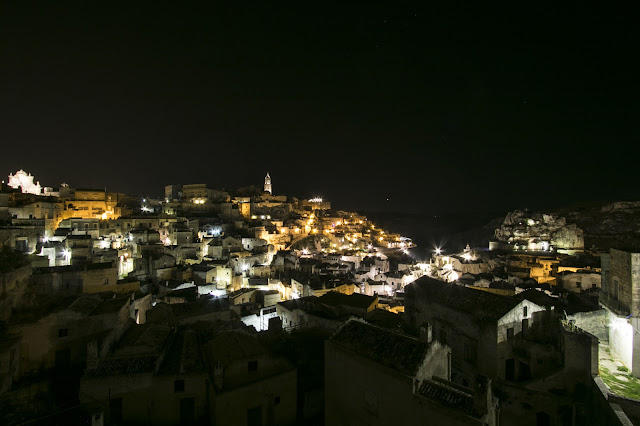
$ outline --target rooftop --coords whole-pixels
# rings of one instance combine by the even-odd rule
[[[420,299],[426,299],[431,302],[436,302],[457,310],[468,314],[480,321],[495,321],[501,318],[509,312],[519,304],[520,300],[514,298],[476,290],[454,284],[444,282],[428,277],[422,277],[407,287],[407,298],[410,298],[409,294],[414,294],[414,297]]]
[[[367,309],[377,301],[377,297],[364,295],[356,293],[350,295],[346,295],[335,291],[329,291],[318,299],[319,302],[324,304],[336,306],[348,306],[361,309]]]
[[[101,360],[96,368],[90,369],[87,370],[86,375],[90,377],[99,377],[126,374],[136,374],[153,372],[156,364],[157,356],[151,355],[146,356],[136,356],[116,358],[110,358]]]
[[[358,320],[351,320],[339,329],[329,341],[342,348],[411,377],[415,376],[425,357],[429,346],[426,342],[398,333],[364,323]]]
[[[266,350],[259,341],[257,337],[246,332],[238,330],[232,330],[228,331],[224,331],[219,334],[209,343],[210,353],[215,361],[219,361],[225,364],[238,360],[243,360],[265,354]]]
[[[474,408],[474,399],[472,395],[447,385],[438,381],[430,380],[423,380],[417,392],[420,395],[437,402],[442,405],[448,407],[461,411],[468,415],[475,417],[479,417],[480,415]]]

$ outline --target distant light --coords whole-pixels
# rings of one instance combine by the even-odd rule
[[[436,248],[435,251],[436,254],[439,255],[440,255],[442,251],[441,250],[440,248]]]
[[[318,203],[323,202],[323,198],[317,197],[311,199],[308,201]]]

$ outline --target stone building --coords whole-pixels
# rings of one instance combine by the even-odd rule
[[[296,424],[297,390],[297,370],[285,358],[274,356],[256,337],[241,330],[224,331],[209,342],[206,349],[208,362],[213,373],[213,398],[211,419],[213,424],[262,426],[266,424],[291,425]]]
[[[325,425],[388,425],[392,424],[411,425],[437,424],[456,425],[497,425],[497,399],[492,396],[491,384],[487,381],[475,391],[450,383],[450,348],[436,341],[426,342],[352,319],[339,329],[325,344]]]
[[[621,359],[628,368],[632,370],[634,376],[640,377],[640,339],[636,338],[640,330],[640,269],[640,253],[634,251],[611,248],[609,253],[601,253],[601,283],[600,302],[606,308],[609,327],[609,346]]]
[[[453,381],[467,386],[474,385],[476,376],[480,374],[492,378],[511,380],[520,380],[536,374],[541,367],[551,363],[549,359],[540,363],[535,359],[520,359],[511,344],[520,336],[526,335],[529,329],[540,316],[545,314],[545,309],[528,300],[522,300],[443,282],[427,277],[422,277],[405,288],[405,311],[412,326],[451,347],[453,374]]]

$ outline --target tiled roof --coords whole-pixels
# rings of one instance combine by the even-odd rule
[[[540,291],[534,288],[532,288],[519,293],[516,297],[521,300],[527,300],[536,304],[540,306],[554,306],[560,304],[560,301],[556,298],[547,295],[544,291]]]
[[[242,360],[258,356],[266,353],[266,349],[262,345],[255,336],[242,331],[231,330],[222,332],[211,341],[209,343],[210,352],[212,356],[213,360],[221,362],[225,364],[238,360]]]
[[[474,399],[472,395],[439,382],[431,380],[423,380],[417,392],[420,395],[447,407],[461,411],[466,414],[475,417],[480,417],[480,415],[474,407]]]
[[[96,368],[87,370],[86,375],[90,377],[109,376],[125,374],[138,374],[142,373],[153,372],[156,364],[157,356],[150,355],[148,356],[114,358],[101,360]]]
[[[396,370],[402,374],[414,377],[423,361],[427,352],[429,344],[414,338],[367,324],[357,320],[351,320],[338,330],[330,341],[342,348],[392,369]]]
[[[336,306],[340,306],[340,305],[363,309],[368,309],[376,300],[376,296],[370,296],[354,293],[350,295],[346,295],[335,291],[329,291],[318,299],[319,302],[324,304]]]
[[[429,277],[423,277],[408,286],[407,294],[413,293],[413,297],[420,299],[426,299],[431,302],[435,302],[452,308],[471,315],[479,321],[494,321],[500,319],[521,302],[517,299],[477,290],[454,284],[442,282]]]
[[[224,299],[214,298],[211,299],[203,297],[194,302],[171,304],[169,306],[177,318],[184,318],[202,315],[210,313],[223,311],[229,309],[228,301]],[[173,295],[177,292],[174,292],[169,295]]]
[[[161,374],[179,374],[197,372],[203,371],[203,365],[197,340],[196,332],[188,330],[178,334],[166,354],[158,373]]]
[[[301,298],[288,300],[286,301],[278,302],[278,306],[279,305],[288,310],[292,311],[295,309],[302,309],[305,305],[314,303],[319,298],[315,296],[307,296]]]

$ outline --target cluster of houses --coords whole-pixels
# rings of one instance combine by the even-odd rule
[[[262,188],[251,187],[231,192],[212,189],[202,184],[166,186],[163,200],[61,186],[58,191],[32,183],[33,177],[20,170],[0,192],[0,424],[36,423],[269,425],[274,424],[424,424],[427,418],[438,424],[601,424],[625,421],[625,414],[598,385],[598,338],[581,327],[581,312],[592,311],[593,289],[601,289],[620,316],[636,302],[627,300],[614,250],[601,267],[586,256],[471,250],[455,255],[438,254],[421,263],[404,254],[413,245],[410,239],[384,231],[357,213],[332,210],[329,202],[319,199],[302,200],[274,194],[269,174]],[[557,296],[557,287],[570,290],[573,297]]]

